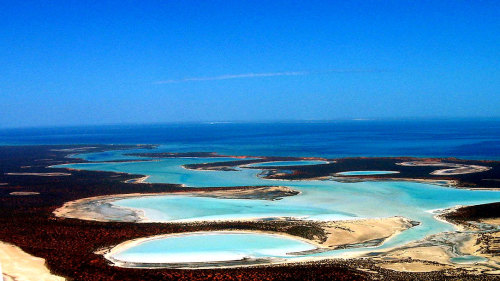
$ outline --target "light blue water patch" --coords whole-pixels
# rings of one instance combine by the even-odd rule
[[[305,251],[315,249],[315,246],[301,240],[279,235],[261,234],[238,232],[233,233],[229,232],[210,232],[206,233],[195,233],[169,236],[147,240],[136,245],[113,254],[112,258],[116,260],[124,262],[145,263],[178,263],[201,262],[211,262],[235,260],[240,260],[246,258],[284,258],[291,257],[290,253]]]
[[[253,167],[264,167],[283,166],[297,166],[312,165],[325,164],[329,163],[328,161],[314,160],[303,160],[299,161],[281,161],[265,162],[246,165],[246,166]]]
[[[400,172],[398,171],[347,171],[345,172],[340,172],[336,174],[339,175],[350,176],[363,175],[378,175],[391,174],[395,174]]]
[[[288,216],[318,220],[343,219],[347,218],[360,217],[374,218],[380,217],[403,216],[421,222],[420,226],[411,229],[398,236],[407,239],[422,238],[426,235],[453,230],[452,225],[436,220],[428,210],[450,207],[463,204],[476,204],[500,200],[500,193],[492,191],[473,191],[461,189],[446,188],[433,185],[409,182],[377,182],[343,183],[324,181],[310,181],[296,182],[290,181],[285,184],[301,192],[299,195],[286,197],[275,201],[251,199],[231,199],[196,197],[185,195],[175,195],[153,196],[122,199],[113,203],[119,206],[132,208],[144,211],[149,219],[156,221],[225,219]]]
[[[459,264],[471,264],[485,262],[489,261],[486,258],[477,256],[469,255],[463,255],[465,256],[454,257],[450,259],[451,262]]]
[[[259,170],[244,169],[236,171],[214,171],[192,170],[181,167],[186,164],[197,164],[227,161],[237,161],[242,159],[228,158],[174,158],[140,162],[98,163],[67,164],[52,166],[56,168],[68,168],[97,171],[120,172],[134,174],[151,175],[146,182],[153,183],[169,183],[182,184],[189,187],[217,187],[238,186],[261,185],[273,185],[269,181],[265,182],[261,179],[257,177]]]
[[[236,199],[230,199],[174,195],[169,195],[165,196],[143,197],[115,201],[114,204],[123,207],[132,208],[142,211],[147,219],[153,221],[162,222],[216,220],[227,220],[257,218],[302,217],[313,218],[319,218],[324,217],[340,219],[355,218],[356,214],[339,211],[328,208],[316,207],[301,203],[293,204],[281,204],[270,201],[264,203],[260,200]]]

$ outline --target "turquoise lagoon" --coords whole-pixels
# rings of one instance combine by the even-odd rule
[[[397,171],[349,171],[345,172],[340,172],[336,174],[339,175],[350,176],[365,175],[378,175],[393,174],[400,173]]]
[[[178,183],[194,189],[198,187],[242,186],[258,185],[263,186],[283,185],[298,190],[300,194],[273,201],[252,199],[231,199],[200,197],[189,195],[165,195],[127,198],[112,202],[117,206],[135,209],[143,212],[147,221],[163,222],[288,217],[316,220],[371,218],[401,216],[420,222],[420,225],[407,230],[387,241],[379,247],[340,250],[311,254],[307,256],[334,256],[357,251],[375,251],[422,239],[429,235],[455,230],[453,225],[436,219],[432,210],[447,208],[459,205],[469,205],[500,201],[500,192],[495,191],[459,189],[415,182],[393,181],[343,183],[328,180],[320,181],[273,181],[258,177],[260,169],[241,169],[237,171],[211,171],[189,170],[181,166],[187,164],[214,162],[228,160],[219,158],[178,158],[154,161],[110,163],[93,163],[62,165],[56,166],[88,170],[97,170],[150,175],[149,182],[162,183]],[[235,249],[235,253],[246,247],[244,243],[235,242],[231,247]],[[135,246],[133,250],[142,251],[143,243]],[[149,252],[146,248],[143,253],[145,261]]]
[[[141,263],[182,263],[205,262],[218,262],[240,260],[247,258],[260,259],[266,259],[285,258],[296,255],[296,253],[316,249],[315,245],[301,240],[279,235],[253,233],[249,232],[223,232],[216,231],[212,232],[207,232],[193,233],[178,235],[169,235],[158,238],[147,239],[138,246],[124,247],[117,247],[118,250],[110,253],[110,257],[114,262]]]

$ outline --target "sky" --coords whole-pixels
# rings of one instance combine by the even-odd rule
[[[480,117],[491,118],[500,116],[500,1],[492,1],[404,1],[332,1],[229,1],[83,1],[3,1],[0,6],[0,127],[21,127],[174,122],[371,119]]]

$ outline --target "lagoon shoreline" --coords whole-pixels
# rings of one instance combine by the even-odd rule
[[[139,269],[129,269],[110,266],[100,254],[88,254],[89,251],[112,246],[128,240],[153,235],[233,228],[250,229],[256,227],[250,222],[222,222],[198,225],[182,224],[132,223],[85,221],[77,219],[64,219],[53,216],[52,212],[69,201],[90,197],[117,194],[137,193],[142,194],[164,192],[187,192],[186,188],[178,185],[166,184],[138,183],[132,184],[124,182],[142,176],[119,173],[82,171],[72,171],[72,176],[60,177],[38,177],[27,175],[6,175],[6,173],[46,173],[66,170],[49,168],[47,166],[70,162],[82,162],[79,160],[66,158],[67,154],[79,146],[49,146],[45,147],[3,147],[0,152],[12,159],[7,166],[3,167],[0,182],[8,184],[1,186],[2,196],[1,208],[3,212],[0,219],[6,227],[0,231],[0,240],[20,246],[23,250],[32,255],[44,258],[49,269],[58,275],[85,280],[108,279],[112,276],[120,276],[121,280],[135,280],[139,277],[149,279],[183,278],[202,279],[209,275],[216,274],[220,276],[245,276],[245,280],[272,276],[277,279],[306,277],[327,278],[336,278],[342,280],[382,278],[389,280],[404,280],[410,277],[424,279],[439,278],[444,272],[400,273],[378,267],[374,262],[366,260],[338,260],[306,262],[294,264],[224,269],[203,269],[192,271],[169,269],[146,271]],[[452,180],[458,178],[460,186],[472,180],[485,185],[476,184],[475,187],[490,188],[499,182],[477,180],[473,173],[463,177],[457,176],[437,177],[437,180]],[[458,276],[463,280],[479,280],[477,276],[459,268],[446,269],[447,274]],[[486,178],[495,178],[492,174],[497,173],[498,162],[490,161],[492,169],[486,172]],[[95,146],[85,152],[119,149],[119,146]],[[39,192],[39,195],[27,196],[13,196],[8,193],[13,192]],[[266,231],[274,226],[270,224],[258,226]],[[304,172],[312,167],[298,167]],[[63,151],[52,151],[52,149],[70,149]],[[20,166],[32,166],[28,170]],[[58,239],[46,239],[47,235]],[[482,274],[481,281],[488,277]],[[351,170],[358,170],[354,164]],[[371,178],[377,180],[384,177]],[[80,237],[87,237],[83,241]],[[372,160],[378,162],[385,160]]]

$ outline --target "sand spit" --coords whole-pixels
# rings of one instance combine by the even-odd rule
[[[435,264],[426,262],[418,261],[411,261],[407,262],[400,262],[380,264],[379,266],[382,268],[402,272],[429,272],[438,271],[450,268],[449,266],[439,264]]]
[[[228,190],[204,191],[198,192],[193,192],[192,194],[202,197],[210,197],[228,199],[250,199],[273,200],[277,200],[281,199],[286,196],[293,196],[301,193],[289,187],[283,186],[266,186],[264,187],[246,188],[242,189]]]
[[[6,281],[56,281],[65,280],[65,278],[51,274],[47,267],[45,265],[45,260],[41,258],[35,257],[21,250],[19,247],[0,241],[0,261],[3,279]]]
[[[42,176],[46,177],[61,176],[69,176],[72,174],[70,173],[61,173],[57,172],[49,173],[30,173],[26,172],[28,173],[5,173],[5,175],[20,176]]]
[[[150,176],[148,175],[146,176],[145,176],[138,178],[126,180],[125,183],[132,183],[136,184],[141,183],[148,183],[146,182],[147,180]]]
[[[450,167],[447,169],[443,169],[435,170],[429,174],[439,176],[456,175],[475,173],[489,171],[491,167],[476,165],[459,164],[455,163],[451,163],[436,161],[410,161],[408,162],[395,163],[398,165],[405,166],[422,166],[445,167]]]
[[[431,175],[441,175],[439,176],[454,175],[467,174],[474,173],[483,172],[487,171],[491,169],[491,167],[476,165],[465,165],[458,167],[454,168],[437,170],[432,172]]]
[[[114,206],[111,202],[118,200],[136,196],[146,196],[140,193],[130,194],[115,196],[107,196],[109,195],[85,198],[65,203],[62,207],[56,209],[53,213],[56,217],[71,218],[86,220],[105,222],[117,221],[124,222],[139,222],[143,216],[137,212],[130,209],[122,208]]]
[[[38,195],[41,193],[37,192],[21,191],[17,192],[10,192],[9,195],[18,196],[25,196]]]

